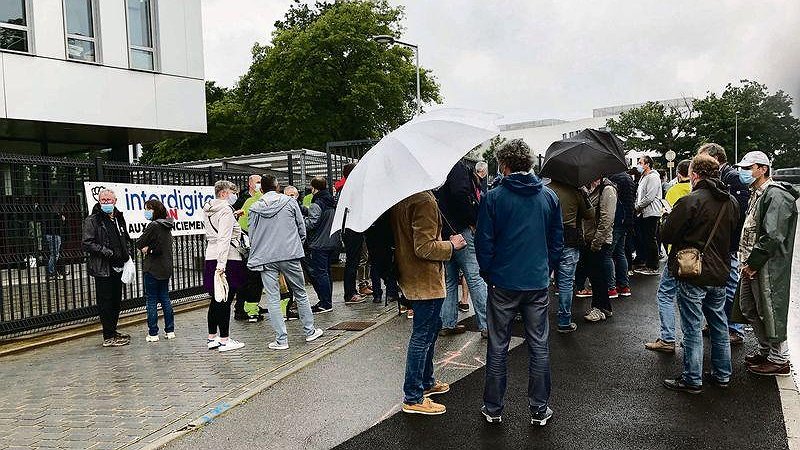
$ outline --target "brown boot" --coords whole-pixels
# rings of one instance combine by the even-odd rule
[[[754,374],[764,376],[778,376],[785,377],[790,376],[790,367],[788,362],[783,364],[778,364],[768,361],[761,364],[747,366],[748,371]]]

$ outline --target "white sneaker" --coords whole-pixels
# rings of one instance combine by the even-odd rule
[[[585,320],[589,322],[598,322],[606,319],[606,315],[598,308],[593,308],[587,312],[587,313],[584,317]]]
[[[219,340],[216,338],[212,339],[208,339],[207,341],[208,345],[208,349],[211,350],[219,348],[221,344]]]
[[[311,342],[317,339],[323,335],[323,330],[319,328],[317,328],[312,335],[307,336],[306,338],[306,342]]]
[[[176,336],[174,332],[167,332],[165,337],[167,338],[165,339],[174,339]]]
[[[235,340],[235,339],[230,338],[226,341],[219,341],[219,351],[222,352],[230,351],[234,350],[239,349],[245,346],[245,344],[241,342]]]
[[[148,335],[146,337],[146,342],[155,342],[159,341],[159,336],[157,335],[154,336]]]
[[[289,347],[288,343],[284,344],[280,344],[276,341],[268,344],[268,348],[274,350],[287,350]]]

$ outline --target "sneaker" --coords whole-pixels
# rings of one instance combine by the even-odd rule
[[[728,388],[730,381],[720,381],[717,377],[713,376],[711,372],[704,372],[703,375],[704,384],[709,383],[707,384],[712,384],[723,389]]]
[[[167,340],[171,339],[174,339],[176,336],[174,332],[167,332],[165,336]]]
[[[451,335],[462,334],[466,332],[466,327],[463,325],[456,325],[455,327],[451,328],[443,327],[439,332],[439,336],[447,336]]]
[[[607,319],[608,318],[613,316],[613,312],[610,310],[608,310],[600,308],[600,311],[604,313]]]
[[[450,391],[450,387],[448,383],[445,383],[439,380],[435,380],[435,384],[430,388],[425,390],[423,394],[425,397],[429,397],[433,395],[438,395],[446,393]]]
[[[729,336],[730,344],[733,345],[740,345],[744,343],[744,338],[739,334],[735,332],[729,332]]]
[[[617,289],[613,288],[611,289],[609,289],[608,294],[609,299],[615,299],[619,297],[619,295]]]
[[[369,285],[363,285],[359,290],[359,294],[366,296],[372,295],[374,293],[372,289]]]
[[[583,289],[578,291],[575,295],[576,297],[581,298],[586,298],[594,296],[591,289]]]
[[[499,415],[497,416],[493,416],[488,413],[486,406],[482,406],[481,408],[481,412],[486,419],[488,423],[501,423],[503,418]]]
[[[216,338],[212,339],[207,339],[208,350],[211,350],[219,348],[221,344],[220,341]]]
[[[407,307],[403,305],[399,305],[399,313],[402,314],[406,313],[408,310],[408,308]]]
[[[403,412],[411,414],[434,415],[440,415],[446,413],[446,408],[444,405],[433,402],[430,398],[424,397],[421,403],[415,404],[411,404],[403,403],[402,410]]]
[[[628,297],[632,295],[630,287],[617,287],[617,291],[619,295],[620,296],[624,297]]]
[[[469,304],[467,303],[459,303],[458,305],[458,309],[463,312],[468,312],[470,308]]]
[[[344,304],[349,305],[363,303],[366,299],[360,295],[356,294],[349,299],[345,300]]]
[[[531,421],[531,425],[545,426],[548,420],[552,418],[554,412],[551,408],[547,407],[545,412],[536,413],[532,415]]]
[[[641,275],[652,276],[660,275],[661,271],[654,269],[647,268],[643,268],[641,269],[635,269],[634,272]]]
[[[281,344],[276,341],[275,342],[271,342],[268,344],[268,348],[274,350],[285,350],[289,349],[289,347],[288,343]]]
[[[326,308],[318,304],[315,305],[311,307],[313,315],[314,314],[327,313],[332,311],[332,307],[328,308]]]
[[[295,309],[289,309],[284,317],[284,321],[288,321],[297,320],[299,319],[299,314],[297,310]]]
[[[264,316],[259,314],[257,315],[248,315],[248,322],[253,323],[255,323],[264,320]]]
[[[675,353],[675,342],[668,342],[661,340],[663,339],[658,338],[655,342],[645,343],[644,346],[647,350],[656,351],[666,353]]]
[[[114,338],[107,339],[103,341],[103,347],[117,347],[124,346],[130,344],[130,339],[116,337],[112,337]]]
[[[324,332],[321,328],[316,328],[314,332],[310,335],[306,336],[305,340],[307,341],[305,342],[312,342],[322,336]]]
[[[663,381],[663,386],[670,390],[689,393],[690,394],[702,394],[702,386],[697,386],[688,384],[683,381],[682,376],[678,376],[677,378],[673,379],[668,379]]]
[[[567,325],[558,325],[557,330],[557,332],[562,334],[566,334],[574,332],[577,328],[577,324],[573,322],[572,322]]]
[[[234,350],[239,349],[245,346],[245,344],[241,342],[235,340],[235,339],[230,338],[226,341],[219,341],[219,352],[225,352]]]
[[[606,319],[606,315],[598,308],[592,308],[585,314],[584,319],[588,322],[598,322]]]
[[[409,309],[406,311],[406,315],[407,319],[413,319],[414,317],[414,313],[413,309]]]
[[[767,362],[767,357],[758,352],[756,352],[745,356],[744,360],[746,365],[759,365]]]
[[[105,339],[102,344],[103,347],[113,347],[115,339],[113,338],[109,338],[111,339]]]
[[[154,335],[147,335],[146,338],[146,342],[155,342],[159,341],[159,337],[158,335],[152,336]]]
[[[745,368],[751,373],[762,376],[775,376],[786,377],[790,376],[790,366],[788,362],[782,364],[778,364],[770,361],[755,365],[749,365]]]
[[[131,338],[131,336],[130,335],[117,332],[115,332],[115,338],[121,339],[125,339],[130,340]]]

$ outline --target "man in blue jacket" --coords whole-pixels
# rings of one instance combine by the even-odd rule
[[[563,235],[562,214],[558,198],[554,192],[543,185],[540,178],[530,172],[533,162],[528,145],[518,138],[510,141],[497,150],[496,156],[503,178],[497,188],[488,192],[479,209],[475,246],[481,275],[488,283],[488,304],[487,311],[488,337],[483,414],[489,422],[500,422],[507,379],[507,358],[510,340],[511,322],[519,310],[524,321],[530,360],[528,400],[532,416],[531,424],[545,425],[554,412],[548,406],[550,391],[548,296],[549,274],[558,266],[563,248]]]

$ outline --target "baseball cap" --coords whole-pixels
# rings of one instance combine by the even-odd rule
[[[745,168],[757,164],[764,166],[771,166],[771,162],[766,154],[760,151],[751,151],[744,155],[742,159],[739,163],[735,164],[737,167],[741,167]]]

